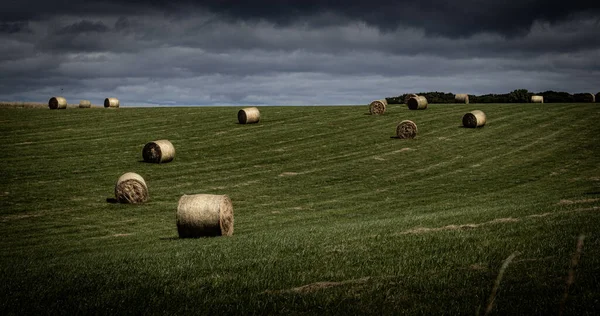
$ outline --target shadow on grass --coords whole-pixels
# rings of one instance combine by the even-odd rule
[[[118,200],[116,198],[112,197],[108,198],[106,200],[107,203],[115,204],[118,204]]]

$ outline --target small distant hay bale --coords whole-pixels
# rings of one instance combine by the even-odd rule
[[[384,99],[379,99],[381,100],[376,100],[371,102],[369,105],[369,111],[371,115],[381,115],[385,113],[387,105],[387,101]]]
[[[412,139],[416,137],[417,133],[417,126],[413,121],[407,120],[403,120],[397,125],[396,130],[396,134],[397,138],[402,139]]]
[[[414,110],[422,110],[427,109],[428,104],[427,99],[423,96],[415,96],[417,97],[412,97],[409,99],[407,104],[409,109]]]
[[[91,108],[91,101],[87,100],[80,100],[79,107],[80,108]]]
[[[462,121],[464,127],[473,128],[479,127],[483,127],[486,123],[486,116],[484,112],[479,110],[475,110],[468,113],[467,113],[463,116]]]
[[[531,102],[534,103],[544,103],[544,101],[543,96],[535,95],[534,94],[531,98]]]
[[[226,195],[196,194],[194,195],[184,195],[179,199],[176,216],[177,229],[180,238],[191,238],[217,236],[230,236],[233,234],[234,218],[232,200]]]
[[[173,160],[175,156],[175,149],[171,142],[167,140],[158,140],[147,143],[144,147],[142,153],[144,161],[152,163],[165,163],[169,162]]]
[[[258,123],[260,120],[260,112],[258,108],[256,107],[248,107],[250,108],[245,108],[238,111],[238,120],[240,124],[247,124]]]
[[[119,108],[120,104],[119,105],[119,100],[116,98],[106,98],[104,101],[104,107],[107,108]]]
[[[50,109],[66,109],[67,107],[67,102],[65,98],[64,97],[56,96],[49,99],[48,105]]]
[[[128,203],[132,204],[143,203],[147,201],[149,197],[148,190],[147,186],[143,178],[138,174],[132,172],[128,172],[119,177],[115,186],[115,196],[117,201],[121,203]]]
[[[404,99],[404,104],[408,104],[409,99],[413,97],[417,97],[419,95],[415,94],[407,94]]]
[[[469,104],[469,98],[468,94],[457,94],[456,93],[455,98],[456,103],[462,103]]]

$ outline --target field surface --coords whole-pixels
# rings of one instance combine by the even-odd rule
[[[4,149],[0,159],[0,314],[174,314],[483,314],[490,308],[491,314],[595,314],[600,305],[600,104],[576,104],[540,104],[430,105],[426,111],[410,111],[403,105],[390,105],[384,116],[370,116],[366,106],[314,107],[261,107],[261,122],[253,125],[237,125],[237,107],[84,109],[0,109],[0,142]],[[235,221],[232,237],[178,239],[175,221],[177,201],[184,194],[226,194],[233,200]],[[151,199],[144,205],[111,204],[116,179],[125,172],[137,172],[146,179]],[[175,161],[165,164],[142,163],[142,148],[149,140],[169,139],[176,148]],[[477,108],[488,116],[487,126],[477,129],[461,128],[462,114]],[[393,139],[396,124],[407,118],[419,125],[416,140]]]

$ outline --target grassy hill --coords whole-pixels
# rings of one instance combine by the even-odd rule
[[[596,104],[465,104],[459,105],[430,105],[426,111],[410,111],[403,105],[390,105],[384,116],[369,116],[367,106],[325,107],[261,107],[261,122],[253,125],[237,125],[237,107],[82,109],[0,109],[0,143],[4,149],[0,166],[0,313],[5,314],[125,314],[213,314],[222,313],[251,314],[401,314],[484,314],[504,259],[515,253],[500,282],[491,312],[499,314],[558,314],[563,300],[565,314],[591,314],[600,307],[600,140],[600,107]],[[235,228],[233,237],[178,239],[174,216],[180,195],[197,193],[228,194],[234,203]],[[108,203],[119,175],[131,171],[145,177],[151,197],[145,205],[127,205]],[[177,149],[174,162],[158,165],[141,162],[145,142],[168,138]],[[484,129],[461,128],[462,114],[474,109],[483,109],[489,119]],[[394,139],[395,125],[403,119],[413,120],[420,128],[415,140]],[[580,235],[585,238],[576,269],[570,267]],[[576,276],[564,301],[569,270]]]

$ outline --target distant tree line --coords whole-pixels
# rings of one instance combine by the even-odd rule
[[[580,93],[572,94],[565,92],[547,91],[539,93],[534,93],[530,92],[526,89],[518,89],[509,93],[501,94],[469,95],[469,103],[529,103],[532,95],[540,95],[544,97],[544,102],[549,103],[589,102],[593,102],[594,99],[590,93]],[[426,97],[428,103],[444,104],[445,103],[456,103],[455,98],[455,94],[442,92],[422,92],[417,94]],[[388,104],[403,104],[405,99],[408,94],[403,94],[395,97],[386,97]],[[595,95],[596,102],[599,102],[600,92]]]

